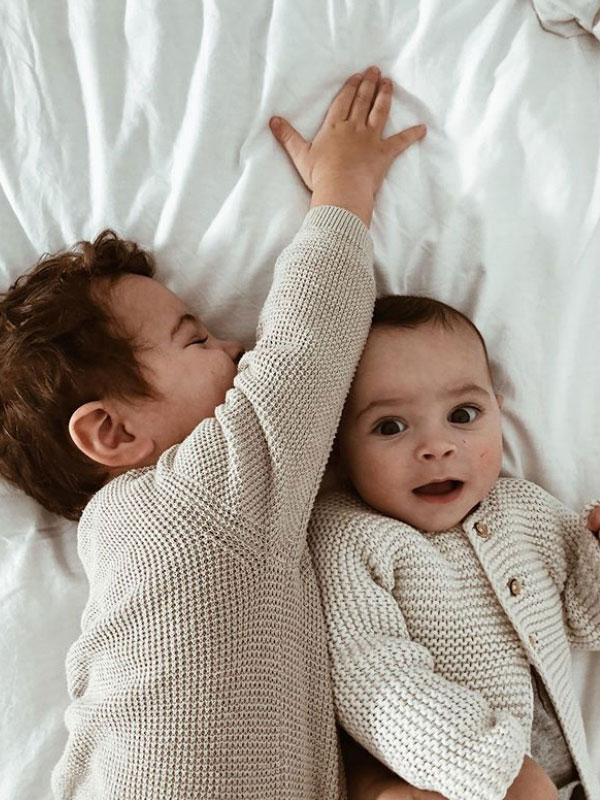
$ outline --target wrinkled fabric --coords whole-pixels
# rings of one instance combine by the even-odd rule
[[[568,38],[574,36],[584,35],[588,33],[600,40],[600,3],[596,0],[533,0],[533,4],[542,26],[546,30]]]
[[[428,125],[427,139],[395,161],[378,195],[372,227],[379,291],[430,293],[470,314],[486,337],[498,390],[504,395],[505,474],[533,480],[575,509],[599,491],[600,408],[600,316],[596,308],[600,291],[600,48],[592,36],[552,36],[541,27],[532,3],[425,0],[371,0],[257,0],[242,5],[236,0],[126,3],[122,0],[0,3],[0,290],[39,257],[109,226],[156,251],[159,277],[196,309],[215,332],[250,344],[278,255],[300,226],[308,205],[308,193],[266,127],[270,114],[286,115],[306,138],[314,135],[342,78],[375,62],[396,82],[387,135],[421,121]],[[50,800],[50,773],[67,740],[62,717],[68,701],[63,663],[69,644],[77,637],[87,586],[76,555],[75,526],[48,514],[15,491],[0,489],[0,738],[0,797],[23,800]],[[574,668],[593,762],[600,766],[599,657],[576,653]]]

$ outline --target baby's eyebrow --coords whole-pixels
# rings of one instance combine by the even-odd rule
[[[182,314],[176,323],[171,331],[170,337],[172,341],[173,339],[182,327],[182,326],[188,322],[197,323],[199,322],[198,318],[193,314],[189,312]]]
[[[466,383],[448,389],[444,394],[448,397],[453,397],[458,395],[471,394],[480,394],[489,397],[490,393],[483,387],[475,383]]]
[[[448,389],[442,395],[446,397],[451,398],[468,394],[476,394],[483,395],[489,399],[490,393],[483,387],[475,383],[465,383]],[[356,415],[356,420],[374,408],[407,404],[411,401],[405,397],[395,397],[393,398],[378,399],[372,401]]]
[[[363,415],[374,408],[382,406],[390,406],[394,405],[401,404],[405,402],[403,398],[397,397],[395,398],[389,398],[376,400],[372,401],[356,415],[356,419],[358,419]]]

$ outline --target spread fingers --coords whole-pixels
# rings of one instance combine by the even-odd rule
[[[370,128],[372,128],[381,134],[387,121],[390,110],[392,97],[392,85],[390,80],[386,78],[380,82],[377,91],[374,102],[369,114],[367,123]]]
[[[347,79],[333,101],[327,113],[325,121],[331,124],[340,121],[344,121],[347,119],[358,88],[360,86],[363,76],[360,72]]]
[[[370,67],[364,75],[356,92],[348,118],[354,122],[366,124],[377,88],[377,84],[380,73],[378,67]]]

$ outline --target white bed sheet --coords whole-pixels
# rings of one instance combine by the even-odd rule
[[[565,39],[544,30],[528,0],[467,0],[458,4],[437,0],[253,0],[247,4],[231,0],[103,0],[25,0],[0,4],[0,286],[4,288],[43,253],[110,227],[156,251],[161,279],[192,304],[216,330],[251,343],[258,313],[268,290],[275,258],[300,225],[309,197],[266,127],[273,112],[287,116],[307,137],[314,133],[341,79],[375,62],[397,82],[388,132],[422,121],[428,124],[428,138],[395,163],[380,193],[372,228],[380,290],[432,293],[471,314],[487,338],[500,391],[505,395],[506,474],[531,478],[576,508],[600,494],[600,316],[597,309],[600,296],[600,45],[590,34]],[[9,487],[0,488],[0,659],[1,699],[0,796],[12,800],[50,800],[49,775],[66,739],[62,716],[67,700],[62,665],[69,642],[76,636],[87,587],[77,557],[74,525],[49,514]],[[574,670],[594,760],[600,765],[600,656],[576,654]]]

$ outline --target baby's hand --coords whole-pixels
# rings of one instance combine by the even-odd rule
[[[538,763],[528,756],[525,756],[520,772],[506,794],[505,800],[558,800],[558,792],[553,782],[547,774]]]
[[[394,783],[390,783],[380,789],[374,788],[374,794],[367,796],[363,796],[362,800],[448,800],[445,796],[433,791],[423,790],[414,787],[404,781],[398,779]]]
[[[376,193],[393,160],[413,143],[425,136],[426,128],[420,124],[382,140],[382,133],[389,114],[393,86],[389,79],[380,80],[379,68],[371,67],[365,73],[352,76],[345,82],[329,109],[324,122],[312,143],[308,142],[283,118],[273,117],[270,124],[275,137],[285,150],[308,188],[313,192],[311,206],[329,204],[346,208],[360,217],[369,226]]]
[[[589,530],[597,534],[600,532],[600,505],[593,508],[588,517],[588,526]]]

